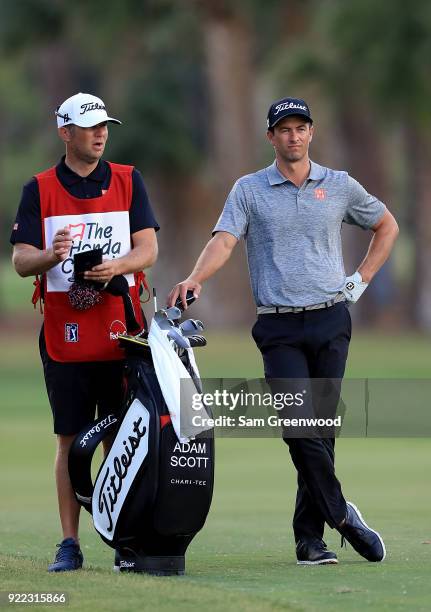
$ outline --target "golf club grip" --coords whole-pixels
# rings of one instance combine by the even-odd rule
[[[193,290],[188,290],[186,296],[186,300],[187,306],[190,306],[196,299]],[[180,297],[178,297],[174,305],[178,308],[183,312],[184,312],[184,307]]]
[[[199,335],[194,335],[196,336],[190,336],[188,339],[192,348],[207,346],[207,342],[204,337]]]

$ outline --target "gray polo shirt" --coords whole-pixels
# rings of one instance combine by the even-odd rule
[[[346,172],[329,169],[312,162],[309,177],[299,189],[281,174],[275,163],[266,168],[240,178],[232,188],[213,232],[225,231],[239,239],[244,236],[252,291],[257,306],[306,306],[316,304],[332,299],[341,291],[346,277],[342,258],[341,227],[343,222],[369,229],[381,219],[386,209],[385,205],[370,194]]]

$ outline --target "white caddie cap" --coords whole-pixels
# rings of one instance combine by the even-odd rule
[[[90,94],[80,92],[71,97],[66,100],[56,109],[55,114],[57,117],[57,127],[61,127],[73,124],[82,127],[91,127],[107,121],[121,124],[121,121],[108,116],[103,101],[99,98]]]

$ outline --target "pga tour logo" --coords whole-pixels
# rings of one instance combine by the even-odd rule
[[[79,327],[77,323],[66,323],[65,326],[65,342],[74,343],[78,342],[79,340],[79,334],[78,336]]]
[[[150,416],[148,411],[139,399],[135,399],[130,406],[122,423],[111,449],[100,470],[96,481],[92,498],[92,512],[94,525],[97,531],[109,541],[113,539],[116,525],[122,508],[136,476],[148,452],[149,422]]]

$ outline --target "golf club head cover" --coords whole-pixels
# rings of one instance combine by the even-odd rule
[[[101,264],[103,260],[103,253],[101,247],[76,253],[73,258],[74,266],[72,281],[73,279],[73,283],[68,292],[68,297],[70,304],[74,309],[83,311],[91,308],[102,301],[101,291],[104,284],[93,280],[89,280],[84,277],[84,273],[90,270],[95,266]]]
[[[129,285],[125,276],[121,275],[118,275],[113,277],[104,290],[113,295],[122,297],[125,313],[126,325],[127,331],[131,333],[139,331],[141,327],[137,321],[136,318],[132,300],[129,291]]]
[[[98,289],[91,284],[87,284],[81,281],[75,281],[68,291],[68,297],[70,305],[77,310],[87,310],[94,306],[102,301],[102,297],[99,289]]]

